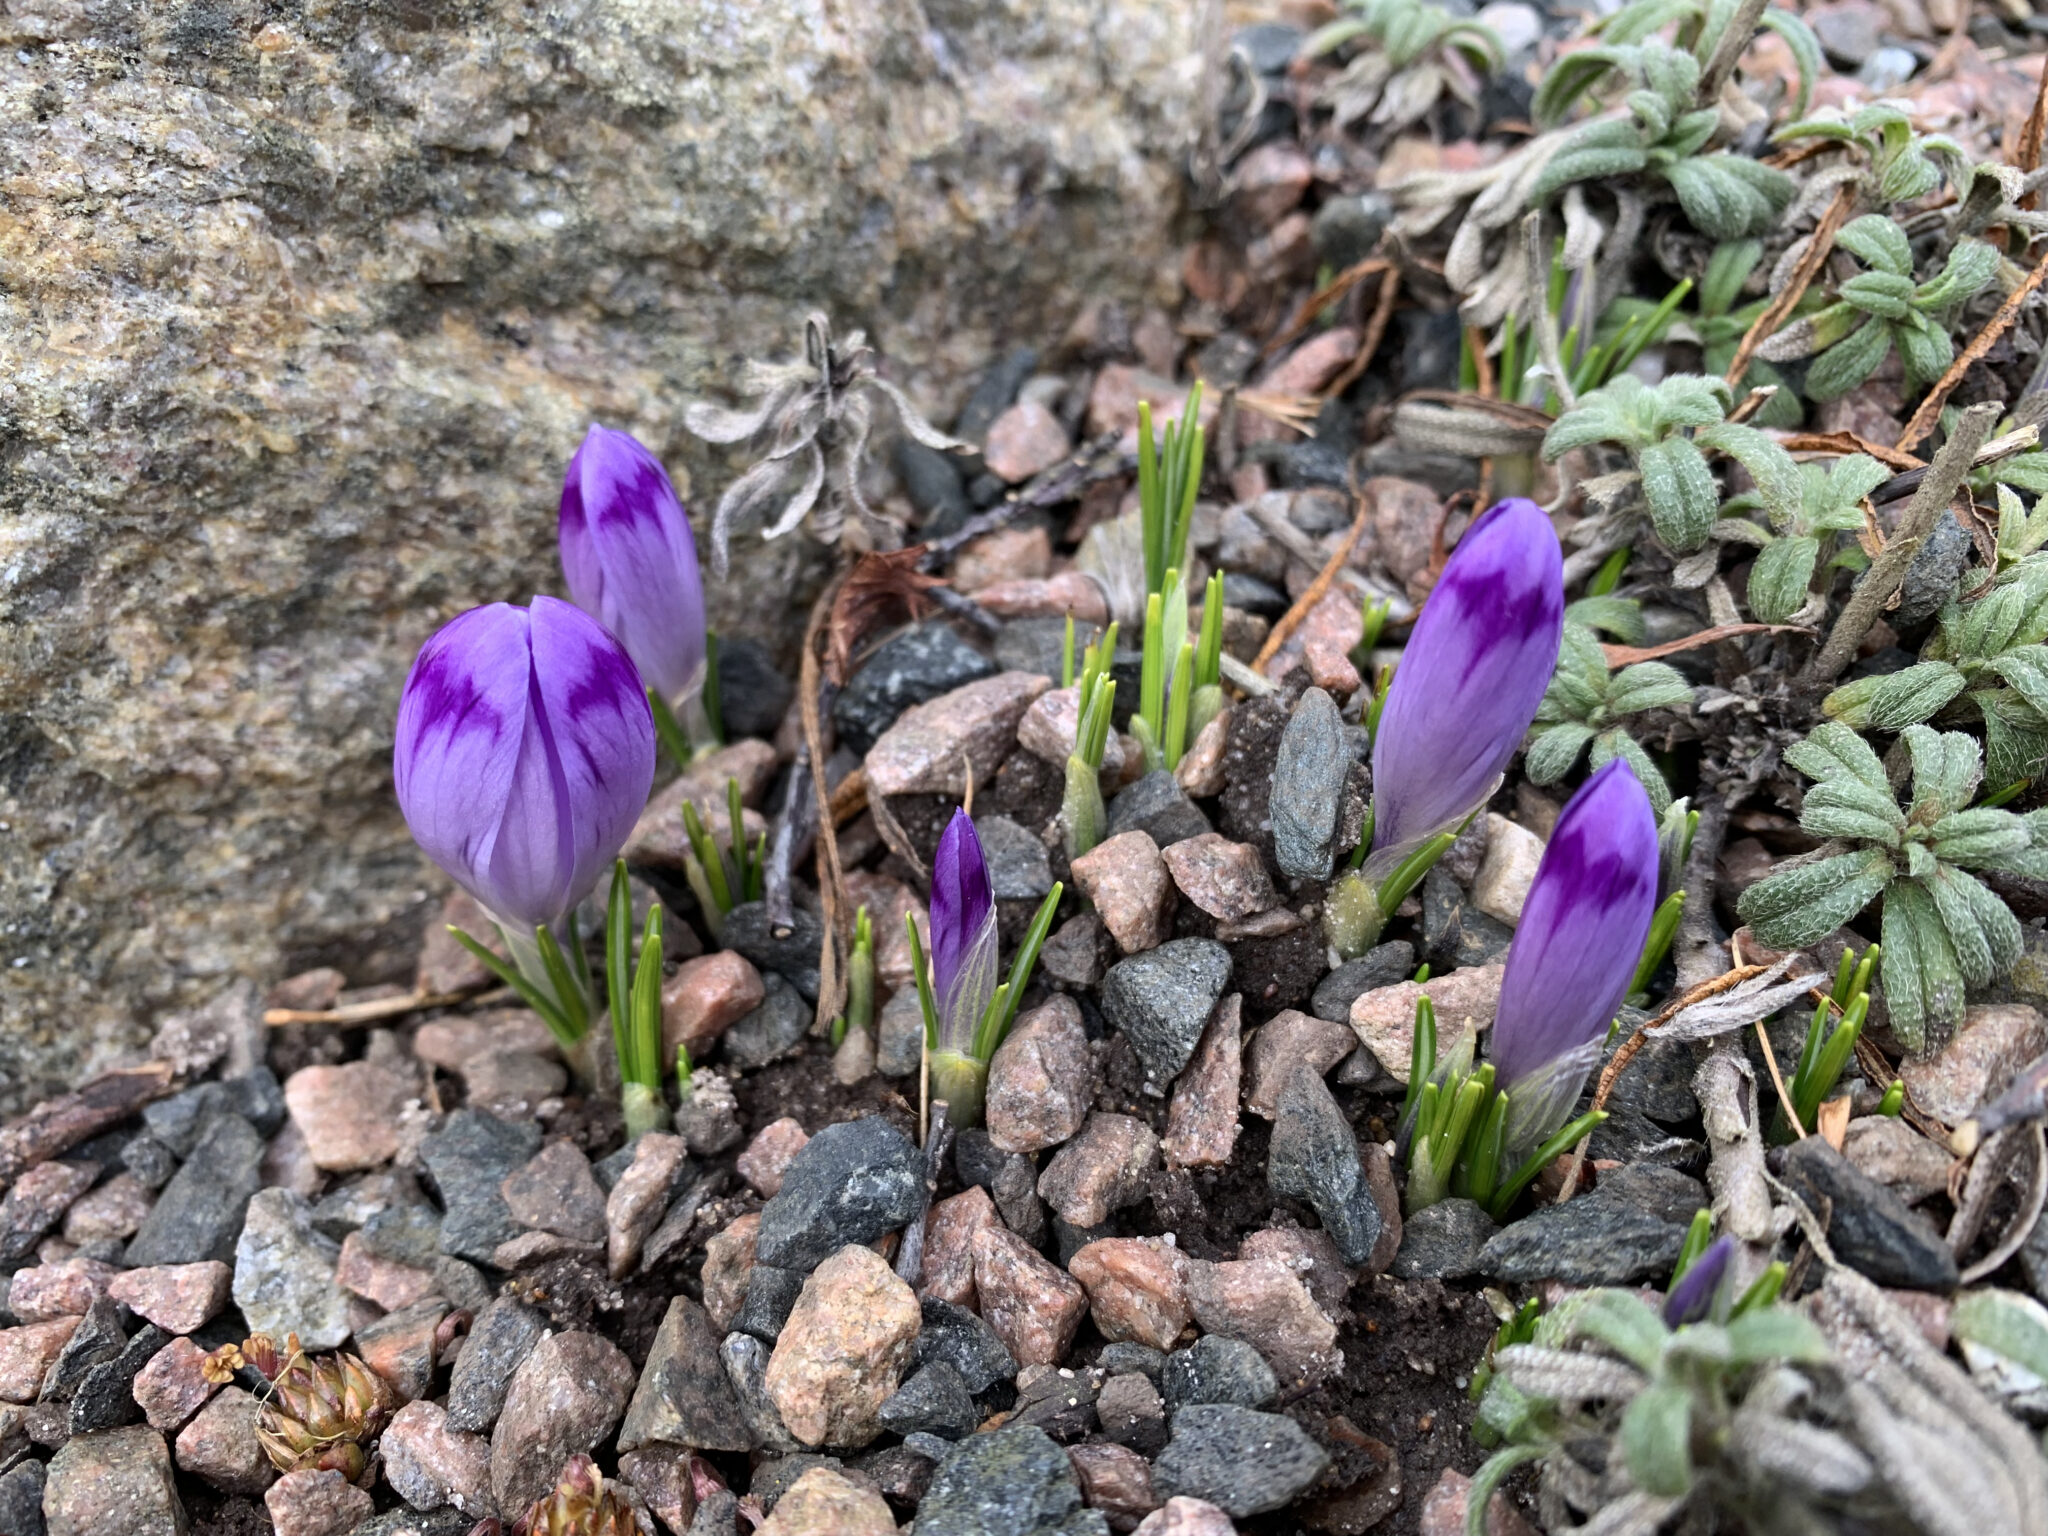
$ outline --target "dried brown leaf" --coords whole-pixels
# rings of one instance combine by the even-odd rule
[[[921,544],[891,551],[864,552],[847,575],[833,603],[828,632],[827,671],[833,682],[842,687],[850,674],[853,657],[868,634],[900,613],[915,621],[935,606],[925,594],[932,588],[945,586],[943,579],[920,572],[917,567],[926,550]]]

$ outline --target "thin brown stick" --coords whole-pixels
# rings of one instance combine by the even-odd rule
[[[2023,172],[2030,173],[2040,167],[2044,145],[2044,138],[2048,138],[2048,67],[2043,67],[2036,101],[2022,129],[2015,164]],[[2025,194],[2019,206],[2027,211],[2038,207],[2039,194],[2038,190]]]
[[[1937,426],[1942,408],[1971,365],[1982,358],[2013,324],[2025,302],[2048,276],[2048,255],[2044,255],[1955,359],[1917,409],[1894,446],[1898,451],[1911,451]],[[2048,79],[2048,69],[2044,69],[2044,79]]]
[[[497,984],[494,980],[469,989],[438,994],[416,991],[406,995],[376,999],[328,1010],[267,1009],[262,1022],[268,1026],[312,1024],[346,1028],[371,1024],[434,1008],[452,1007]]]
[[[1252,663],[1253,670],[1257,671],[1278,652],[1306,616],[1328,591],[1353,551],[1373,512],[1374,506],[1372,499],[1360,493],[1359,508],[1348,534],[1298,599],[1274,626]]]
[[[813,605],[802,644],[799,686],[803,740],[810,762],[813,792],[817,801],[816,866],[823,920],[820,947],[820,984],[814,1027],[823,1029],[845,1009],[845,983],[838,964],[839,929],[844,886],[826,776],[819,697],[822,679],[818,644],[845,574],[843,570],[829,583]]]
[[[1757,1020],[1754,1025],[1770,1075],[1787,1119],[1794,1129],[1797,1139],[1804,1140],[1808,1134],[1797,1113],[1787,1089],[1762,1020]]]
[[[2004,408],[2002,402],[1988,402],[1969,407],[1935,459],[1899,521],[1896,531],[1853,590],[1827,638],[1799,678],[1804,686],[1815,689],[1828,685],[1851,661],[1864,637],[1901,584],[1914,557],[1935,526],[1968,471],[1975,454]]]
[[[1746,331],[1724,379],[1732,389],[1738,387],[1758,347],[1789,318],[1833,249],[1835,237],[1855,203],[1853,184],[1846,183],[1837,189],[1836,195],[1815,230],[1811,240],[1784,289]]]
[[[1466,345],[1475,362],[1477,392],[1482,398],[1495,399],[1497,383],[1493,362],[1488,352],[1486,335],[1479,327],[1469,326],[1465,328]]]
[[[1390,270],[1394,264],[1382,258],[1367,257],[1332,277],[1326,285],[1304,301],[1280,332],[1261,349],[1261,358],[1270,357],[1302,334],[1315,316],[1346,293],[1362,279],[1377,271]]]
[[[1719,101],[1723,88],[1755,34],[1769,0],[1743,0],[1735,15],[1731,18],[1701,76],[1695,100],[1697,107],[1713,106]]]
[[[1322,393],[1322,400],[1338,399],[1363,374],[1374,358],[1387,330],[1400,289],[1400,271],[1390,266],[1382,278],[1375,306],[1357,354]]]
[[[856,816],[868,806],[868,792],[864,767],[853,769],[832,791],[830,801],[831,814],[835,825],[842,825]]]

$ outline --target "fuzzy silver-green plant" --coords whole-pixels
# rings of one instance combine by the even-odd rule
[[[1926,282],[1915,282],[1913,258],[1906,233],[1889,217],[1873,214],[1848,222],[1836,236],[1836,246],[1862,262],[1867,269],[1839,285],[1833,302],[1812,316],[1794,322],[1764,342],[1757,353],[1767,361],[1788,362],[1812,356],[1803,393],[1816,402],[1839,398],[1870,377],[1893,349],[1899,351],[1909,392],[1939,379],[1955,356],[1948,327],[1955,310],[1990,282],[1998,267],[1997,250],[1978,240],[1961,240],[1951,250],[1940,273]]]
[[[1772,135],[1774,143],[1817,138],[1833,140],[1858,154],[1861,161],[1860,188],[1864,206],[1882,208],[1916,200],[1935,190],[1943,177],[1937,158],[1947,158],[1954,168],[1967,164],[1961,146],[1945,135],[1917,135],[1905,111],[1894,103],[1877,102],[1846,114],[1836,110],[1789,124]]]
[[[1892,473],[1884,464],[1864,454],[1841,457],[1832,467],[1812,462],[1798,466],[1801,494],[1796,507],[1768,509],[1769,530],[1750,522],[1725,521],[1716,525],[1716,533],[1725,540],[1758,545],[1746,592],[1753,617],[1764,623],[1786,623],[1809,602],[1815,570],[1837,533],[1855,531],[1864,525],[1864,498]],[[1760,497],[1747,494],[1729,500],[1724,511],[1746,511],[1762,505]]]
[[[1895,731],[1942,716],[1984,725],[1987,769],[1993,783],[2000,786],[2037,775],[2048,752],[2048,598],[2048,554],[2032,554],[2000,573],[1986,592],[1967,601],[1952,597],[1943,607],[1918,663],[1894,673],[1855,680],[1833,691],[1823,702],[1823,713],[1853,728]],[[2018,547],[2034,536],[2008,490],[2007,514],[2001,521],[2001,537]]]
[[[1651,386],[1625,373],[1587,396],[1549,428],[1543,443],[1543,457],[1552,462],[1575,448],[1611,441],[1627,451],[1641,476],[1643,497],[1658,537],[1677,555],[1702,549],[1712,535],[1721,503],[1719,486],[1701,449],[1724,453],[1747,468],[1766,507],[1789,516],[1795,514],[1802,491],[1796,464],[1779,444],[1757,429],[1725,421],[1732,393],[1720,378],[1679,374]]]
[[[1570,57],[1596,55],[1639,85],[1623,99],[1629,116],[1592,121],[1573,133],[1557,151],[1531,189],[1531,200],[1539,203],[1572,183],[1642,173],[1667,181],[1694,227],[1715,239],[1730,240],[1760,234],[1771,226],[1792,198],[1796,184],[1783,172],[1746,157],[1727,153],[1701,154],[1719,126],[1719,110],[1695,105],[1702,67],[1693,54],[1655,42],[1588,51]]]
[[[1981,779],[1980,750],[1974,737],[1914,725],[1901,734],[1911,765],[1911,796],[1902,810],[1879,756],[1860,736],[1840,722],[1826,722],[1786,752],[1787,763],[1816,782],[1805,796],[1799,823],[1808,834],[1827,840],[1824,848],[1780,868],[1742,894],[1737,910],[1763,944],[1790,950],[1813,944],[1850,920],[1874,899],[1882,898],[1882,981],[1892,1029],[1903,1044],[1916,1052],[1940,1037],[1962,1017],[1966,986],[1983,986],[2010,967],[2021,953],[2021,929],[2008,907],[1969,871],[1998,870],[2048,876],[2048,817],[1970,805]]]
[[[1556,672],[1539,708],[1524,763],[1531,782],[1544,786],[1564,779],[1590,747],[1591,767],[1596,770],[1617,757],[1625,759],[1646,790],[1656,813],[1661,817],[1673,800],[1668,785],[1654,760],[1620,722],[1628,716],[1653,709],[1677,707],[1691,702],[1693,689],[1673,667],[1661,662],[1640,662],[1611,673],[1594,630],[1581,622],[1566,622]]]
[[[1620,47],[1642,44],[1671,26],[1673,43],[1704,66],[1718,50],[1740,7],[1727,0],[1633,0],[1593,26],[1608,46],[1567,53],[1548,70],[1535,95],[1533,109],[1537,123],[1545,128],[1562,121],[1585,91],[1598,89],[1611,72],[1622,66],[1615,56]],[[1804,114],[1816,82],[1826,71],[1817,37],[1798,15],[1772,8],[1758,17],[1757,26],[1778,33],[1792,51],[1800,74],[1793,111]]]
[[[1317,58],[1351,45],[1362,45],[1348,64],[1319,94],[1331,108],[1340,129],[1362,119],[1396,131],[1426,116],[1446,89],[1470,106],[1477,106],[1477,82],[1501,68],[1506,52],[1498,34],[1482,22],[1454,16],[1433,0],[1345,0],[1338,17],[1312,33],[1303,46],[1304,55]]]

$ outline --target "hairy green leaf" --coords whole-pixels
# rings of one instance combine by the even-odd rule
[[[1819,550],[1818,540],[1810,537],[1787,537],[1775,541],[1760,552],[1752,565],[1747,591],[1752,614],[1759,622],[1784,623],[1805,604]]]
[[[1692,687],[1676,669],[1664,663],[1652,661],[1629,666],[1614,676],[1608,690],[1608,708],[1611,715],[1631,714],[1658,708],[1671,708],[1689,704],[1693,696]]]
[[[1912,879],[1894,881],[1885,894],[1882,927],[1882,975],[1891,1028],[1908,1050],[1919,1052],[1961,1016],[1965,987],[1955,954],[1930,896]]]
[[[1852,778],[1882,792],[1889,792],[1889,781],[1881,761],[1870,745],[1852,730],[1838,723],[1828,722],[1816,727],[1805,739],[1786,750],[1785,760],[1798,771],[1810,778],[1823,782],[1842,777]]]
[[[1592,727],[1573,721],[1565,721],[1545,729],[1530,742],[1525,755],[1525,768],[1530,781],[1541,786],[1557,782],[1568,774],[1595,733]]]
[[[1912,269],[1912,254],[1906,234],[1895,221],[1881,215],[1871,214],[1853,220],[1843,226],[1836,236],[1836,246],[1856,257],[1872,270],[1910,277]]]
[[[1776,524],[1797,517],[1803,504],[1804,483],[1799,466],[1778,442],[1760,430],[1742,424],[1722,422],[1704,428],[1696,435],[1695,442],[1735,459],[1749,472],[1763,505]]]
[[[1873,318],[1823,352],[1809,368],[1805,393],[1814,401],[1823,402],[1840,397],[1865,381],[1882,362],[1890,346],[1891,331],[1882,321]]]
[[[1637,459],[1653,524],[1660,538],[1674,553],[1685,554],[1701,548],[1708,540],[1718,507],[1718,487],[1700,452],[1690,440],[1674,436],[1645,446]]]
[[[1744,892],[1738,902],[1738,913],[1763,942],[1777,948],[1796,948],[1818,941],[1854,917],[1893,880],[1893,865],[1880,850],[1866,849],[1775,872]]]
[[[1672,799],[1668,785],[1661,771],[1645,749],[1625,730],[1614,728],[1602,732],[1594,738],[1589,759],[1590,766],[1595,772],[1615,758],[1624,759],[1645,790],[1655,814],[1660,817],[1669,809]]]
[[[1690,1453],[1691,1394],[1683,1385],[1658,1383],[1638,1394],[1624,1413],[1618,1439],[1631,1480],[1647,1492],[1664,1497],[1679,1497],[1690,1489],[1693,1474]]]
[[[1818,837],[1874,842],[1889,849],[1898,849],[1906,826],[1906,818],[1890,795],[1854,779],[1840,778],[1813,786],[1806,795],[1799,820],[1803,829]]]
[[[1966,807],[1974,797],[1981,773],[1981,756],[1975,739],[1962,732],[1938,732],[1923,725],[1911,725],[1900,734],[1913,762],[1912,819],[1923,825],[1930,825],[1943,816]]]

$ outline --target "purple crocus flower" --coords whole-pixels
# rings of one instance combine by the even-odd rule
[[[1517,1154],[1531,1150],[1565,1121],[1633,977],[1655,909],[1658,872],[1657,830],[1647,794],[1624,761],[1616,759],[1592,774],[1563,810],[1539,864],[1509,950],[1498,1009],[1487,1049],[1499,1087],[1509,1094],[1508,1145]]]
[[[1717,1294],[1728,1271],[1734,1250],[1734,1240],[1725,1234],[1709,1245],[1669,1290],[1662,1310],[1664,1323],[1672,1329],[1707,1319],[1711,1314]]]
[[[930,902],[931,980],[939,1023],[939,1051],[966,1054],[972,1051],[975,1034],[998,985],[999,945],[992,885],[985,857],[971,819],[963,810],[956,810],[934,853]]]
[[[1547,517],[1533,501],[1515,497],[1490,507],[1465,533],[1418,617],[1391,684],[1379,723],[1373,757],[1375,818],[1370,874],[1376,881],[1432,836],[1453,829],[1490,796],[1528,730],[1555,670],[1562,634],[1564,600],[1560,543]]]
[[[558,534],[561,561],[572,601],[607,627],[621,642],[648,683],[670,704],[701,687],[706,656],[705,608],[698,563],[688,517],[661,462],[630,434],[593,425],[568,465],[560,508]]]
[[[526,931],[558,921],[590,892],[625,842],[646,802],[655,764],[655,734],[640,675],[625,650],[594,618],[566,603],[542,595],[525,609],[500,602],[470,610],[445,625],[421,650],[406,681],[397,718],[394,772],[401,810],[421,847],[505,926]]]

